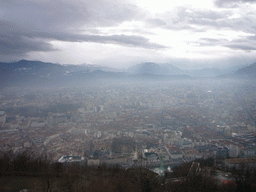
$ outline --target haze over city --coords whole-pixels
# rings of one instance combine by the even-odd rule
[[[1,36],[0,43],[0,57],[2,62],[14,62],[22,59],[33,60],[64,64],[93,64],[118,68],[126,68],[136,64],[145,62],[170,63],[182,69],[215,68],[223,68],[254,63],[256,59],[255,48],[255,35],[256,5],[254,0],[207,0],[203,1],[199,0],[190,1],[186,0],[175,1],[133,0],[118,1],[112,0],[80,0],[70,1],[66,0],[56,1],[44,0],[40,1],[24,0],[2,0],[0,4],[0,32]]]
[[[158,0],[72,0],[0,0],[0,191],[105,191],[136,191],[140,192],[169,191],[223,192],[256,191],[256,45],[256,0],[182,0],[176,1]]]

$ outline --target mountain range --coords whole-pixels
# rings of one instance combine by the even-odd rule
[[[220,69],[214,68],[205,68],[198,70],[182,70],[170,64],[164,64],[160,65],[155,63],[147,62],[145,63],[144,63],[132,66],[133,67],[128,68],[126,72],[134,74],[145,74],[170,75],[188,75],[192,77],[217,77],[217,76],[225,74],[225,71],[221,71]]]
[[[159,64],[148,62],[135,65],[123,71],[112,68],[93,65],[63,65],[38,61],[19,60],[21,61],[10,63],[6,63],[0,62],[0,86],[11,86],[34,85],[41,85],[39,86],[55,84],[55,86],[73,83],[77,83],[95,81],[102,79],[131,80],[159,80],[182,79],[186,79],[202,77],[204,78],[208,77],[243,78],[256,78],[256,63],[253,64],[233,72],[229,70],[229,74],[225,71],[215,68],[206,68],[198,70],[182,70],[170,64]]]
[[[233,75],[233,77],[247,78],[252,79],[250,78],[256,79],[256,62],[246,67],[240,69],[236,71]]]

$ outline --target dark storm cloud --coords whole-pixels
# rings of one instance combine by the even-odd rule
[[[29,0],[5,0],[0,2],[0,55],[24,55],[29,52],[34,51],[53,51],[54,49],[48,40],[56,40],[74,42],[84,42],[112,43],[130,46],[137,46],[147,48],[163,48],[163,46],[154,43],[150,43],[149,40],[141,36],[114,35],[90,34],[86,34],[86,31],[92,31],[98,27],[110,26],[114,26],[126,21],[130,21],[142,16],[142,15],[136,6],[116,1],[106,0],[88,0],[84,1],[78,0],[71,1],[65,0],[43,0],[39,1]]]
[[[91,42],[106,43],[123,44],[121,45],[135,46],[147,48],[151,49],[152,48],[165,48],[164,46],[154,43],[148,42],[150,41],[146,38],[141,36],[131,35],[132,36],[124,35],[111,35],[107,36],[101,35],[91,35],[79,34],[59,33],[52,34],[44,33],[39,33],[38,35],[36,34],[30,34],[32,35],[36,37],[36,36],[63,41],[76,42]]]
[[[227,47],[231,49],[237,50],[252,51],[256,50],[256,46],[254,46],[255,42],[251,41],[250,42],[248,37],[241,37],[238,39],[232,40],[232,41],[225,39],[221,39],[205,38],[201,38],[198,42],[200,46],[220,46]]]
[[[226,45],[226,47],[233,49],[235,49],[247,51],[251,51],[256,50],[256,47],[254,46],[239,44],[232,44],[230,45]]]
[[[252,51],[256,50],[256,46],[253,45],[256,44],[252,41],[249,41],[249,38],[247,37],[241,37],[238,39],[232,40],[232,41],[225,39],[218,39],[206,38],[202,38],[198,41],[201,47],[202,46],[220,46],[227,47],[231,49],[238,50],[248,51]]]
[[[22,26],[32,30],[57,30],[61,29],[66,30],[74,28],[86,26],[87,27],[90,25],[95,27],[106,26],[110,26],[115,25],[124,21],[131,20],[137,18],[140,14],[140,13],[137,7],[133,5],[122,3],[118,3],[118,1],[102,0],[88,0],[84,1],[80,0],[43,0],[39,1],[27,0],[18,0],[20,1],[12,0],[7,0],[3,2],[2,1],[0,10],[3,14],[2,19],[9,21],[14,21]]]
[[[52,46],[52,45],[42,40],[38,39],[33,39],[25,37],[13,35],[10,35],[6,36],[0,36],[0,53],[3,54],[11,55],[15,54],[19,54],[21,55],[31,51],[51,51],[55,50]]]
[[[0,21],[0,55],[7,55],[12,56],[17,55],[22,56],[31,51],[51,51],[55,50],[50,43],[48,43],[44,40],[41,38],[31,38],[27,30],[25,30],[21,28],[14,23],[6,21]]]
[[[238,6],[239,3],[256,3],[256,0],[215,0],[215,5],[219,7],[233,8]]]
[[[201,38],[196,42],[199,43],[200,46],[214,46],[223,45],[223,44],[228,42],[229,41],[225,39],[221,39],[205,38]]]

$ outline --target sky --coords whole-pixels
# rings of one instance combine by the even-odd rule
[[[11,62],[23,59],[34,60],[64,64],[93,64],[118,68],[126,68],[133,65],[145,62],[166,63],[172,64],[182,69],[213,68],[223,68],[246,65],[256,62],[256,0],[146,0],[39,0],[0,0],[0,62]]]

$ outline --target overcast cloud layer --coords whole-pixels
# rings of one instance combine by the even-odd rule
[[[182,68],[215,67],[222,67],[248,64],[256,61],[256,0],[207,0],[203,1],[197,0],[193,1],[183,0],[177,1],[133,0],[126,1],[110,0],[31,0],[0,0],[0,61],[14,61],[22,59],[27,59],[63,63],[91,63],[116,67],[125,67],[142,62],[150,61],[160,63],[170,63]]]

